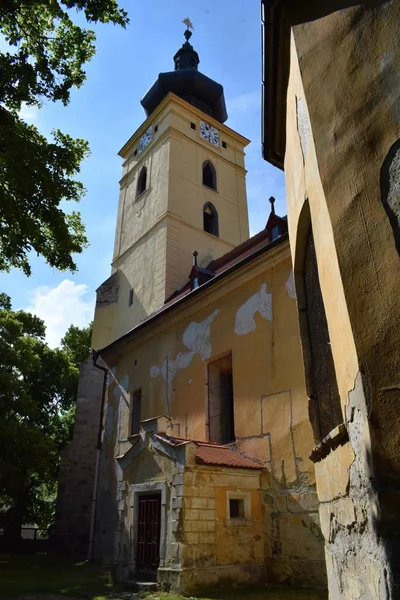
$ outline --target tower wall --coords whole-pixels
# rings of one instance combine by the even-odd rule
[[[245,180],[244,148],[249,141],[176,96],[169,94],[119,152],[124,159],[119,202],[112,271],[118,281],[118,291],[111,301],[104,301],[104,292],[108,297],[109,279],[99,288],[94,322],[92,344],[96,350],[107,345],[128,331],[161,306],[170,295],[186,283],[192,266],[192,252],[197,249],[199,265],[204,266],[247,239],[249,234]],[[203,210],[206,203],[212,203],[218,214],[219,236],[204,232]],[[200,137],[200,125],[203,120],[219,130],[220,144],[216,146]],[[211,160],[216,172],[216,191],[203,185],[203,162]],[[146,169],[146,189],[138,195],[138,180],[143,169]],[[140,151],[140,139],[152,127],[151,141]]]

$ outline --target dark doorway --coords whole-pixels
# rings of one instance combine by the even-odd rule
[[[215,442],[222,444],[226,444],[235,441],[234,419],[233,383],[232,364],[232,355],[231,354],[213,362],[208,365],[208,404],[209,440]]]
[[[139,496],[138,501],[137,543],[136,554],[136,560],[137,574],[138,578],[156,579],[157,569],[159,565],[160,529],[161,507],[161,494],[147,495]]]

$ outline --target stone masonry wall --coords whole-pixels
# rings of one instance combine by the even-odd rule
[[[53,543],[59,551],[67,551],[78,557],[86,557],[88,550],[93,490],[95,473],[97,442],[104,374],[103,371],[93,366],[91,358],[81,365],[77,399],[73,439],[62,451],[59,479],[55,529],[53,535]]]
[[[259,486],[260,476],[259,472],[238,470],[216,467],[196,467],[185,470],[183,490],[183,515],[182,522],[183,542],[181,588],[187,594],[200,590],[223,585],[244,584],[249,582],[253,585],[264,581],[264,548],[263,529]],[[240,493],[247,497],[249,505],[249,514],[246,519],[230,519],[227,513],[227,497],[229,493]]]

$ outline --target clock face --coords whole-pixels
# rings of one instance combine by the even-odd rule
[[[150,126],[141,137],[139,141],[138,150],[139,153],[142,152],[149,143],[151,141],[152,135],[152,126]]]
[[[200,121],[200,133],[201,137],[210,143],[216,146],[219,146],[219,134],[218,130],[207,123],[203,121]]]

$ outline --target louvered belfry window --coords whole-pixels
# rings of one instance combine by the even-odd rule
[[[312,230],[310,230],[307,243],[304,266],[305,291],[309,334],[309,342],[311,353],[311,360],[308,365],[309,373],[309,379],[312,383],[313,391],[313,412],[310,416],[314,427],[314,432],[320,440],[327,436],[329,432],[343,421],[335,370],[330,342],[327,322],[319,278],[317,261]]]

